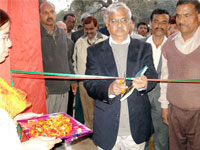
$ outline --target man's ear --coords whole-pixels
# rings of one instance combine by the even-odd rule
[[[149,25],[150,23],[150,28],[152,28],[152,22],[150,20]]]
[[[105,25],[108,29],[108,23],[107,23]]]

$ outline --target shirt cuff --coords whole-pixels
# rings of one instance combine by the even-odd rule
[[[161,108],[167,109],[168,107],[168,103],[161,103]]]
[[[138,89],[138,91],[145,91],[147,88],[148,83],[147,81],[147,85],[143,88]]]
[[[116,97],[116,96],[111,94],[107,97],[111,98],[111,99]]]

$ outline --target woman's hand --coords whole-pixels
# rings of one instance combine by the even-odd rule
[[[19,114],[16,116],[15,117],[13,120],[14,120],[15,124],[17,124],[17,120],[28,119],[29,118],[36,117],[40,117],[44,114],[39,114],[31,112],[26,112],[28,113],[23,113]]]
[[[27,141],[22,143],[22,150],[49,150],[53,148],[55,144],[62,142],[62,140],[61,139],[57,139],[54,137],[44,137],[40,136],[42,137],[32,138]]]

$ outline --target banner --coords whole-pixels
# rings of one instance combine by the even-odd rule
[[[10,70],[27,70],[39,72],[43,72],[42,60],[41,45],[40,29],[39,12],[39,0],[0,0],[0,8],[6,11],[10,17],[11,21],[10,32],[10,37],[12,44],[9,57],[6,58],[6,61],[0,64],[0,76],[6,80],[11,85],[11,79]],[[32,105],[27,111],[31,111],[37,113],[46,113],[45,92],[45,88],[44,79],[28,79],[14,78],[14,87],[18,88],[26,92],[28,96],[27,97],[28,101],[31,101]]]

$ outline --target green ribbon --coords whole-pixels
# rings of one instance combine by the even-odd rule
[[[107,79],[123,79],[130,80],[133,78],[123,77],[118,77],[106,76],[102,76],[86,75],[70,74],[58,73],[42,72],[25,71],[15,70],[11,70],[11,75],[14,73],[21,73],[28,74],[43,75],[48,75],[55,76],[70,77],[75,77],[88,78],[92,78]],[[12,86],[14,86],[13,78],[11,76]]]
[[[132,80],[132,78],[128,77],[120,77],[106,76],[102,76],[86,75],[70,74],[58,73],[42,72],[25,71],[17,70],[11,70],[11,74],[16,73],[30,74],[41,75],[57,76],[66,77],[79,77],[84,79],[85,78],[106,79],[119,79]],[[200,81],[200,79],[158,79],[160,80],[156,82],[163,81],[186,81],[190,82],[189,81],[193,82],[196,81]],[[14,86],[13,78],[11,76],[12,86]]]
[[[86,77],[91,78],[106,78],[115,79],[119,79],[123,78],[129,80],[133,79],[131,78],[118,77],[106,76],[101,76],[87,75],[70,74],[58,73],[43,72],[39,72],[25,71],[15,70],[11,70],[11,74],[16,73],[20,73],[31,74],[46,75],[57,76],[72,77],[81,77],[85,78],[83,77],[88,78]]]

